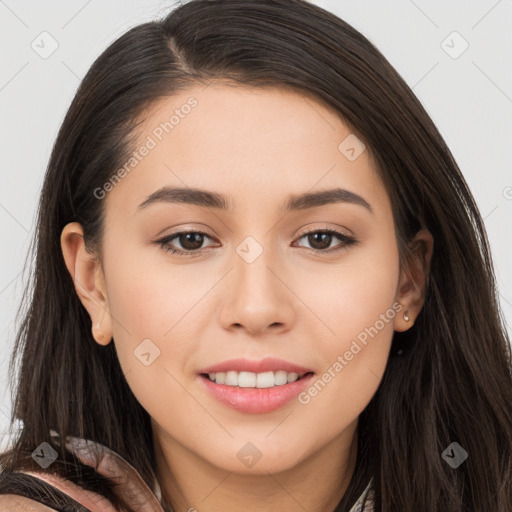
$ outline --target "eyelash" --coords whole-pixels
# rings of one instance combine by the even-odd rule
[[[302,248],[315,253],[335,253],[349,246],[355,245],[359,242],[355,238],[333,229],[329,229],[315,229],[304,233],[296,240],[299,240],[313,233],[326,233],[335,236],[345,243],[336,248],[323,250],[303,247]],[[199,255],[200,249],[192,251],[189,251],[173,248],[169,246],[170,242],[181,235],[191,233],[203,235],[211,239],[214,239],[202,231],[190,230],[188,231],[180,231],[167,236],[155,242],[158,245],[167,253],[168,252],[182,256],[186,256],[190,255],[195,256]]]

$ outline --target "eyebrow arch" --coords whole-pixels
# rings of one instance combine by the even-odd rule
[[[172,203],[180,203],[189,204],[211,208],[219,209],[228,211],[232,209],[231,204],[226,197],[221,194],[200,189],[184,187],[162,187],[148,196],[138,207],[138,209],[143,209],[154,203],[159,203],[163,202]]]
[[[311,192],[295,196],[291,196],[286,203],[283,209],[284,212],[307,209],[333,203],[349,203],[362,206],[367,209],[370,213],[374,213],[369,203],[362,197],[348,190],[339,188],[315,192]]]
[[[221,194],[200,189],[177,187],[162,187],[148,196],[138,207],[139,210],[147,207],[152,204],[164,202],[169,203],[178,203],[189,204],[228,211],[232,211],[232,204],[228,198]],[[303,210],[333,203],[349,203],[362,206],[372,213],[374,213],[370,205],[365,199],[358,195],[345,189],[337,188],[328,190],[315,192],[310,192],[289,197],[283,207],[281,212],[286,213],[293,211]]]

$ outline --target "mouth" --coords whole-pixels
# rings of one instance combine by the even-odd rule
[[[216,384],[233,387],[244,388],[267,389],[282,386],[299,381],[304,378],[313,375],[312,371],[300,373],[294,372],[288,372],[284,370],[262,372],[258,373],[246,371],[233,371],[219,372],[201,373],[200,376]]]
[[[197,375],[207,394],[222,405],[242,413],[251,414],[270,413],[292,402],[303,391],[310,385],[315,374],[312,370],[284,360],[269,357],[261,360],[237,359],[232,359],[200,370]]]

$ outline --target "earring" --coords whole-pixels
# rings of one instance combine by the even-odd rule
[[[408,311],[406,311],[403,316],[404,320],[407,322],[411,321],[410,320],[410,318],[408,314]]]

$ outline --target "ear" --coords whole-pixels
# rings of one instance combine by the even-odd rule
[[[66,225],[61,234],[61,247],[66,266],[73,281],[77,295],[90,316],[92,324],[92,334],[97,343],[104,345],[108,345],[112,338],[112,321],[109,308],[106,286],[102,266],[96,255],[88,250],[85,245],[82,226],[75,221]]]
[[[430,232],[426,228],[422,228],[409,243],[410,253],[404,268],[401,273],[400,280],[397,290],[396,300],[403,306],[403,312],[396,316],[394,322],[394,329],[401,332],[409,329],[413,325],[423,306],[424,302],[425,287],[429,280],[430,264],[433,251],[434,240]],[[407,316],[410,320],[405,320]]]

